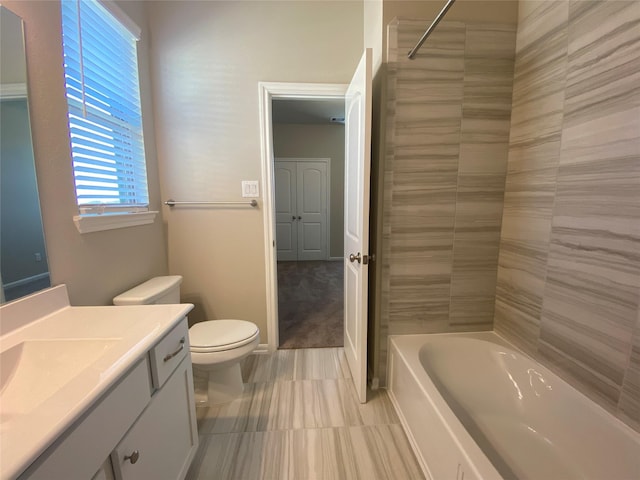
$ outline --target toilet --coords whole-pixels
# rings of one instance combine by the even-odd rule
[[[243,384],[240,367],[240,361],[253,352],[259,343],[259,329],[254,323],[242,320],[223,319],[205,321],[194,324],[189,330],[189,339],[192,362],[195,368],[206,371],[208,375],[207,404],[214,405],[231,401],[243,392]],[[114,305],[180,304],[180,285],[183,279],[179,275],[155,277],[113,298]]]

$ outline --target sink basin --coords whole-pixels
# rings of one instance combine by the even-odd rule
[[[89,367],[109,350],[120,339],[116,338],[99,339],[71,339],[31,340],[20,343],[0,354],[0,423],[30,412],[36,407],[49,398],[71,381],[81,372]]]

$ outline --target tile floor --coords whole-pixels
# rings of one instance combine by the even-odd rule
[[[368,403],[362,405],[357,402],[342,347],[318,349],[281,350],[269,355],[252,355],[243,362],[244,394],[233,402],[218,407],[197,407],[200,446],[186,479],[234,479],[243,480],[262,479],[291,479],[300,480],[323,479],[394,479],[411,480],[424,478],[385,390],[370,392]],[[196,390],[204,387],[203,378],[197,375]]]

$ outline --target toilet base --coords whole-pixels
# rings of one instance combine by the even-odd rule
[[[211,406],[231,402],[242,394],[244,390],[239,361],[231,365],[223,368],[218,368],[214,370],[203,370],[208,375],[207,384],[207,394],[205,399],[203,395],[197,395],[197,402],[198,406]]]

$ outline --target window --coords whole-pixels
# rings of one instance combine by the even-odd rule
[[[138,74],[137,53],[138,27],[114,4],[93,0],[65,0],[61,1],[65,82],[74,176],[77,202],[81,216],[106,213],[131,213],[148,211],[148,197]]]

